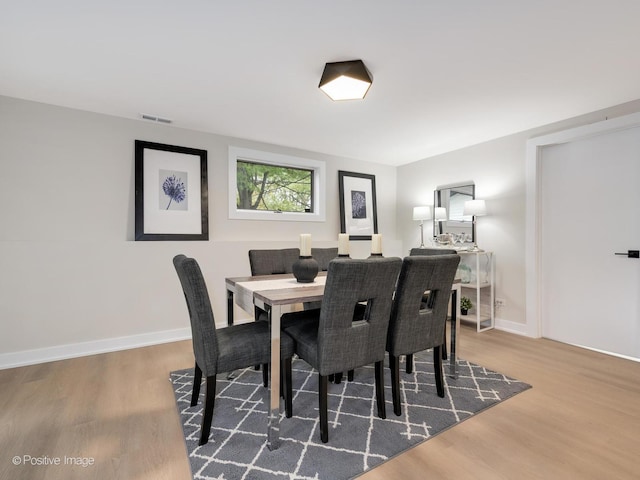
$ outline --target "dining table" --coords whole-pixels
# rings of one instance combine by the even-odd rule
[[[252,315],[257,307],[267,312],[270,329],[271,359],[269,366],[267,438],[267,447],[271,450],[277,449],[280,443],[279,432],[281,412],[280,385],[280,355],[281,317],[284,313],[301,308],[301,305],[307,302],[320,302],[323,297],[327,272],[320,272],[312,283],[299,283],[292,274],[279,274],[225,278],[227,293],[227,320],[229,325],[234,324],[234,303]],[[460,317],[459,313],[460,291],[461,280],[457,279],[452,283],[450,343],[449,358],[449,375],[455,378],[457,374],[456,365],[456,357]]]

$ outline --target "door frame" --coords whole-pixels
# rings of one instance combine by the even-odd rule
[[[562,131],[533,138],[527,141],[525,170],[526,182],[526,227],[525,242],[526,330],[528,337],[540,338],[542,334],[542,320],[540,316],[541,307],[540,286],[541,277],[540,226],[541,221],[540,196],[540,165],[542,148],[632,128],[640,126],[640,113],[634,113]]]

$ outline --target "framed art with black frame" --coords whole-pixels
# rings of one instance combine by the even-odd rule
[[[208,218],[207,151],[203,150],[136,140],[135,145],[135,241],[208,240]]]
[[[339,171],[339,186],[341,233],[348,233],[350,240],[371,240],[373,234],[378,234],[375,178],[374,175],[343,171]]]

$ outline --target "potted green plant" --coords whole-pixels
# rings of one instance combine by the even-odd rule
[[[467,315],[468,311],[469,310],[474,307],[471,301],[468,297],[462,297],[460,302],[460,306],[461,314],[463,315]]]

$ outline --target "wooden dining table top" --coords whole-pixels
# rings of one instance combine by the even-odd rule
[[[242,277],[227,278],[226,281],[227,288],[234,291],[241,297],[244,290],[251,293],[256,300],[268,305],[283,305],[297,303],[321,301],[324,294],[326,276],[326,272],[320,272],[314,281],[310,283],[299,283],[292,274],[282,274]]]

